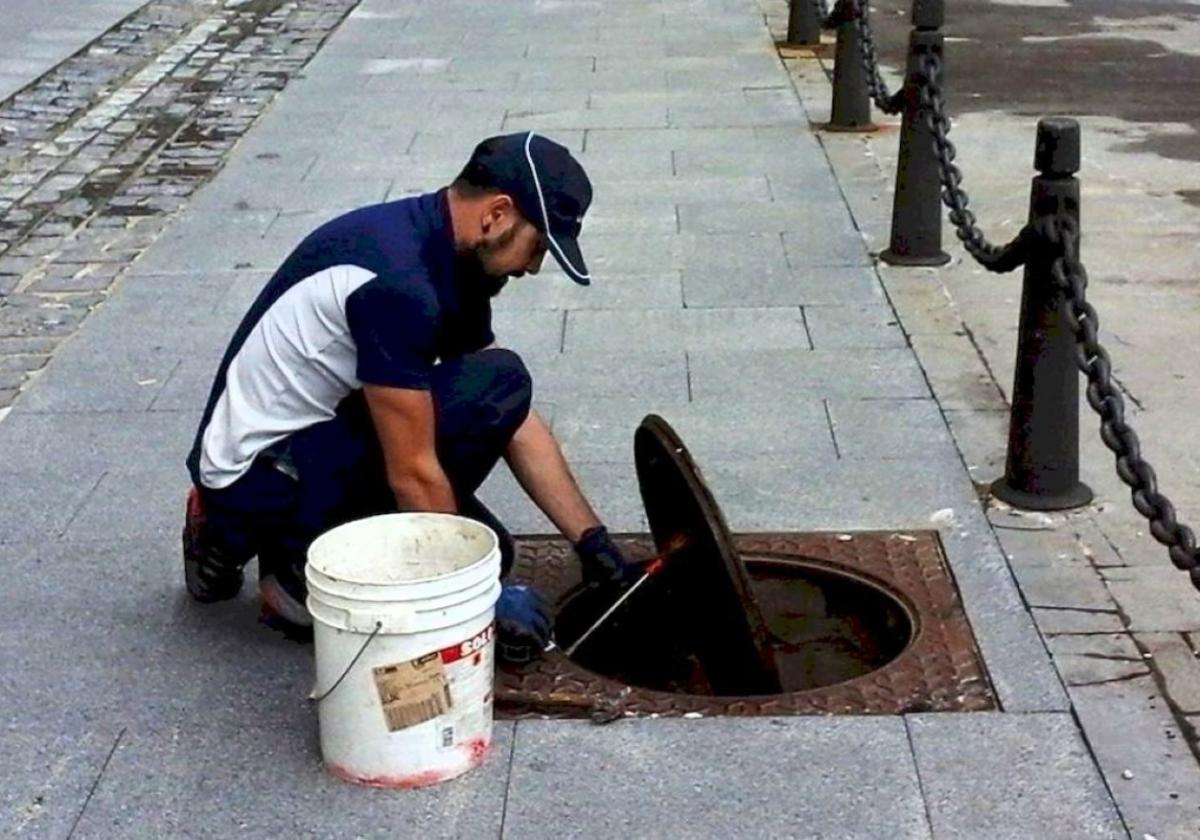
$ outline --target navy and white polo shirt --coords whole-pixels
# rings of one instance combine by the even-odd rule
[[[296,431],[333,417],[339,402],[364,383],[414,389],[428,389],[434,363],[483,348],[494,341],[488,285],[478,276],[464,275],[456,258],[446,196],[444,191],[358,209],[326,223],[304,239],[269,280],[236,331],[220,365],[187,465],[194,481],[214,490],[229,486],[247,471],[258,454]]]

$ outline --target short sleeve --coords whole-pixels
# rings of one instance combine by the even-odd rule
[[[438,305],[432,292],[419,283],[396,283],[376,278],[369,281],[349,295],[346,301],[347,326],[357,348],[357,377],[362,383],[396,388],[428,389],[435,357],[435,342],[439,313]]]

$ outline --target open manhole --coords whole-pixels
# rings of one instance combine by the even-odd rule
[[[907,605],[877,583],[800,558],[743,557],[765,626],[765,645],[774,661],[777,683],[764,688],[752,681],[714,679],[695,649],[693,623],[672,608],[676,604],[663,592],[645,591],[642,608],[621,613],[574,652],[573,660],[585,668],[627,684],[662,691],[711,696],[735,696],[800,691],[841,683],[873,672],[899,656],[912,640],[913,624]],[[573,642],[609,605],[594,595],[595,590],[585,590],[559,605],[556,632],[564,645]]]
[[[535,584],[555,602],[558,649],[524,666],[508,666],[498,673],[497,710],[502,717],[614,717],[632,714],[731,714],[883,713],[994,709],[994,697],[935,532],[834,534],[732,534],[682,442],[662,419],[650,416],[634,435],[639,481],[652,535],[624,535],[617,540],[631,558],[647,559],[673,548],[662,570],[568,657],[563,652],[612,604],[612,595],[581,585],[578,563],[568,542],[554,537],[520,537],[514,577]]]

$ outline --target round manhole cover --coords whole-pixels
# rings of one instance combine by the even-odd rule
[[[654,414],[646,417],[635,433],[634,450],[639,486],[651,531],[660,553],[682,538],[682,548],[675,548],[660,575],[653,593],[662,616],[670,618],[676,639],[683,639],[715,694],[769,694],[782,690],[768,632],[748,576],[719,508],[682,441],[667,422]]]

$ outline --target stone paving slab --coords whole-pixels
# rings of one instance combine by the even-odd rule
[[[248,591],[237,601],[200,608],[181,590],[178,534],[142,540],[107,531],[92,535],[88,543],[29,539],[21,545],[0,546],[9,577],[0,601],[6,617],[0,623],[0,650],[16,675],[4,687],[5,702],[24,709],[22,721],[58,724],[79,718],[118,724],[195,721],[200,716],[213,721],[306,724],[311,711],[303,700],[312,683],[312,649],[289,642],[256,623],[257,607]],[[58,651],[71,651],[69,666],[61,656],[46,656],[45,640],[51,639]]]
[[[785,404],[803,395],[820,394],[828,398],[841,397],[916,399],[929,399],[930,392],[919,367],[908,350],[863,349],[850,353],[817,350],[807,353],[775,349],[753,350],[742,349],[714,350],[703,348],[689,352],[692,373],[691,384],[696,400],[721,399],[756,401],[778,400]]]
[[[626,461],[618,462],[573,462],[572,468],[578,482],[601,519],[615,532],[647,533],[648,526],[634,471]],[[480,490],[480,497],[506,524],[513,533],[536,534],[557,533],[551,524],[522,493],[516,481],[508,470],[495,470]]]
[[[168,537],[172,543],[178,537],[184,500],[191,483],[186,471],[181,471],[177,462],[169,461],[147,466],[136,463],[106,471],[94,490],[76,512],[61,533],[62,539],[86,542],[101,534],[127,538]],[[146,501],[144,490],[147,486],[156,487],[156,498],[151,501]],[[180,441],[185,452],[189,445],[184,441]]]
[[[238,212],[239,229],[250,228],[243,221],[254,217],[244,211],[269,211],[260,214],[267,219],[260,234],[278,213],[272,211],[285,210],[290,213],[319,210],[330,218],[346,210],[383,201],[392,185],[391,177],[377,175],[365,178],[307,178],[303,181],[259,180],[222,180],[200,194],[189,209],[189,213],[212,212],[224,217],[216,222],[223,227],[229,226],[229,212]],[[353,146],[345,151],[353,157],[355,150]],[[401,145],[411,142],[410,138],[401,141]],[[390,138],[385,145],[391,145]]]
[[[1025,567],[1014,570],[1026,600],[1031,607],[1047,607],[1057,609],[1110,611],[1112,602],[1101,576],[1091,566],[1065,567],[1061,563],[1051,566]]]
[[[72,476],[94,471],[97,477],[101,471],[137,463],[158,464],[174,461],[181,464],[196,428],[201,407],[182,412],[97,412],[36,414],[14,411],[0,423],[0,451],[4,451],[5,469],[45,474],[48,483],[53,478],[62,482],[64,492],[74,486]]]
[[[1144,678],[1071,688],[1072,701],[1093,751],[1133,837],[1185,838],[1200,833],[1200,811],[1192,794],[1200,782],[1200,770],[1153,678]]]
[[[27,462],[23,464],[7,464],[0,468],[0,483],[4,488],[4,504],[0,509],[0,543],[56,537],[66,529],[81,506],[94,490],[102,476],[102,468],[71,464],[67,468],[41,465]],[[11,416],[4,424],[13,422]]]
[[[682,281],[679,272],[667,272],[655,275],[637,274],[607,274],[602,283],[587,287],[579,286],[560,272],[548,271],[537,276],[529,276],[511,281],[493,303],[493,310],[524,309],[543,309],[566,310],[642,308],[680,308],[683,297]]]
[[[40,725],[27,721],[0,729],[0,750],[6,758],[0,766],[0,830],[8,837],[65,837],[69,836],[117,741],[121,729],[101,724],[60,720],[51,725]]]
[[[601,728],[582,722],[519,722],[504,825],[504,837],[531,838],[618,836],[639,837],[870,837],[921,838],[931,836],[903,722],[896,718],[747,719],[628,721]],[[857,756],[853,765],[843,759],[848,753]]]
[[[399,792],[383,792],[334,780],[318,765],[312,727],[305,736],[272,727],[192,724],[170,727],[130,727],[126,732],[77,827],[75,837],[98,838],[139,833],[159,836],[226,837],[236,834],[382,837],[412,831],[423,837],[453,838],[499,836],[513,723],[496,723],[492,752],[484,766],[459,779],[432,788]]]
[[[939,528],[931,518],[942,509],[963,510],[970,498],[971,488],[964,483],[947,482],[945,472],[954,462],[948,457],[927,455],[919,459],[895,460],[876,463],[846,459],[803,459],[783,464],[775,459],[734,460],[717,456],[712,446],[696,453],[701,469],[729,520],[749,530],[829,530]]]
[[[4,100],[102,34],[122,18],[145,4],[146,0],[92,0],[76,5],[67,21],[52,5],[30,0],[7,0],[5,8],[6,14],[0,24],[0,49],[6,60],[0,67],[0,100]]]
[[[875,461],[910,458],[918,460],[924,452],[947,448],[954,444],[936,401],[919,399],[876,399],[864,400],[831,399],[825,401],[839,457]]]
[[[1162,674],[1167,692],[1174,706],[1185,714],[1200,714],[1200,655],[1187,634],[1175,633],[1140,633],[1135,636],[1139,645],[1146,650],[1146,657],[1152,660],[1157,670]]]
[[[144,273],[207,273],[240,269],[274,270],[297,243],[293,237],[281,238],[268,238],[252,231],[224,231],[219,238],[211,238],[183,229],[176,228],[166,235],[153,250],[140,260],[137,268]]]
[[[1048,637],[1047,642],[1053,654],[1056,666],[1068,687],[1124,680],[1149,675],[1149,666],[1138,647],[1128,634],[1096,634],[1092,635],[1061,635]]]
[[[802,351],[812,349],[801,310],[797,309],[751,308],[719,310],[602,310],[568,312],[563,349],[569,352],[612,351],[625,347],[634,347],[644,351],[733,349],[786,348]]]
[[[846,349],[904,347],[908,344],[893,310],[887,305],[869,306],[809,306],[804,308],[805,322],[812,340],[814,349]]]
[[[534,379],[535,397],[555,402],[568,400],[621,398],[632,399],[640,395],[653,394],[656,400],[669,404],[689,402],[689,374],[686,354],[679,351],[661,352],[636,352],[568,354],[526,354],[524,360]]]
[[[771,256],[749,247],[745,237],[735,237],[740,240],[737,248],[718,250],[720,243],[711,237],[712,251],[689,252],[683,278],[683,298],[689,308],[793,306],[824,304],[870,303],[877,306],[883,303],[882,291],[874,274],[864,266],[826,266],[793,270],[788,266],[782,250]],[[706,261],[702,254],[712,258]]]
[[[672,149],[676,173],[683,177],[698,177],[751,172],[766,174],[770,180],[793,178],[803,175],[812,189],[828,197],[832,190],[828,177],[828,165],[819,159],[803,141],[801,137],[797,137],[795,146],[755,147],[752,142],[742,150],[732,147],[690,147]]]
[[[1129,628],[1134,631],[1200,631],[1200,599],[1194,589],[1181,585],[1180,574],[1172,565],[1164,564],[1156,566],[1105,569],[1103,573],[1106,584],[1127,612]]]
[[[1088,751],[1069,714],[1020,715],[981,713],[968,715],[915,715],[906,718],[934,838],[1024,838],[1028,837],[1123,838],[1127,835]]]
[[[563,349],[569,312],[560,310],[498,310],[493,313],[492,325],[498,345],[514,350],[523,355],[545,355],[559,352]]]
[[[93,356],[85,360],[72,361],[57,359],[39,378],[38,387],[30,391],[18,404],[21,412],[78,411],[140,411],[149,408],[180,360],[170,354],[148,354],[147,358],[138,360],[129,366],[114,364],[112,359]]]
[[[669,403],[657,395],[651,398],[642,395],[632,400],[608,400],[599,406],[582,402],[565,403],[556,410],[554,431],[569,458],[584,461],[607,461],[632,464],[634,430],[647,414],[654,413],[663,417],[675,428],[696,458],[731,462],[778,459],[799,469],[825,467],[837,457],[823,404],[816,400],[796,403],[789,411],[766,414],[751,405],[721,403]]]
[[[940,530],[944,547],[961,594],[965,608],[1003,709],[1009,712],[1051,712],[1068,710],[1069,702],[1060,677],[1047,657],[1047,651],[1038,629],[1030,620],[1029,612],[1012,577],[1003,551],[985,517],[971,501],[975,496],[975,487],[965,486],[959,502],[950,506],[954,513],[953,525]]]
[[[148,409],[154,411],[178,412],[191,410],[198,405],[204,405],[210,392],[220,360],[220,352],[212,352],[208,354],[184,359],[174,368]]]

